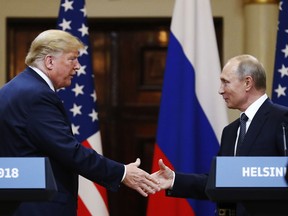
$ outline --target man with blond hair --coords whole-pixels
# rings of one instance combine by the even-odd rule
[[[56,90],[70,85],[73,77],[80,66],[78,59],[79,50],[84,48],[83,44],[75,37],[65,31],[57,30],[48,30],[39,34],[32,43],[25,60],[28,67],[0,90],[0,157],[49,157],[58,190],[50,202],[23,202],[17,203],[17,207],[13,206],[9,209],[2,205],[0,209],[15,210],[12,215],[71,216],[76,215],[77,209],[78,185],[78,174],[103,186],[112,191],[117,191],[121,183],[137,191],[144,196],[159,190],[157,181],[144,171],[139,168],[140,160],[126,165],[111,160],[100,155],[95,151],[85,147],[78,142],[72,133],[69,120],[66,114],[61,100],[57,95]]]

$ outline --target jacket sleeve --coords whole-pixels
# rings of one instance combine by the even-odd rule
[[[173,189],[169,190],[166,190],[166,194],[167,196],[178,197],[186,198],[201,199],[208,199],[208,198],[205,193],[206,184],[208,179],[208,175],[206,174],[193,174],[175,173],[175,179]]]
[[[84,147],[81,143],[77,141],[73,134],[70,126],[70,122],[66,116],[64,108],[60,99],[56,96],[54,92],[49,93],[45,92],[40,94],[37,94],[31,106],[31,110],[27,117],[27,133],[31,142],[31,148],[39,149],[39,150],[43,156],[47,156],[65,169],[67,169],[101,185],[112,191],[116,191],[118,188],[124,173],[124,165],[115,161],[109,159],[99,154],[92,149]]]

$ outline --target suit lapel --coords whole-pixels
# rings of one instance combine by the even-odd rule
[[[224,128],[223,133],[221,138],[221,142],[220,151],[218,152],[218,156],[234,156],[235,142],[237,135],[237,130],[239,126],[239,119],[237,119],[231,123],[226,127]]]
[[[249,155],[250,150],[253,145],[260,134],[263,127],[267,119],[269,111],[270,111],[271,103],[269,99],[267,99],[261,106],[254,117],[250,125],[243,141],[243,145],[241,150],[240,151],[240,155]]]
[[[240,123],[240,119],[237,119],[236,122],[235,120],[231,126],[231,131],[227,134],[230,136],[229,140],[233,140],[233,144],[227,145],[229,146],[228,153],[229,156],[233,156],[234,154],[235,149],[235,145],[234,144],[236,143],[237,133],[238,128]]]

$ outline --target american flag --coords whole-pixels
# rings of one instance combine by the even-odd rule
[[[276,48],[276,52],[274,70],[274,75],[272,93],[272,98],[273,102],[287,106],[288,106],[288,88],[287,90],[288,84],[288,0],[284,0],[279,2],[279,15],[278,28]]]
[[[96,104],[97,100],[93,79],[93,74],[89,41],[89,37],[87,21],[87,16],[85,6],[85,0],[61,0],[57,27],[62,30],[69,32],[80,39],[85,46],[85,49],[80,51],[79,57],[78,59],[81,66],[74,78],[70,87],[59,90],[58,94],[63,101],[64,105],[72,124],[71,126],[74,134],[79,141],[84,145],[93,148],[100,154],[102,154],[102,147],[99,129],[98,112]],[[100,216],[109,215],[107,205],[107,197],[106,190],[102,187],[80,176],[79,179],[78,216],[89,215],[95,215]]]

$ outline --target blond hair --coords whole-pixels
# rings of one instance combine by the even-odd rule
[[[53,30],[47,30],[39,34],[34,40],[31,44],[29,51],[25,59],[25,63],[28,65],[33,66],[37,66],[37,63],[43,60],[47,54],[55,55],[62,52],[79,51],[79,50],[84,48],[84,46],[82,42],[76,37],[65,31],[52,29]]]

